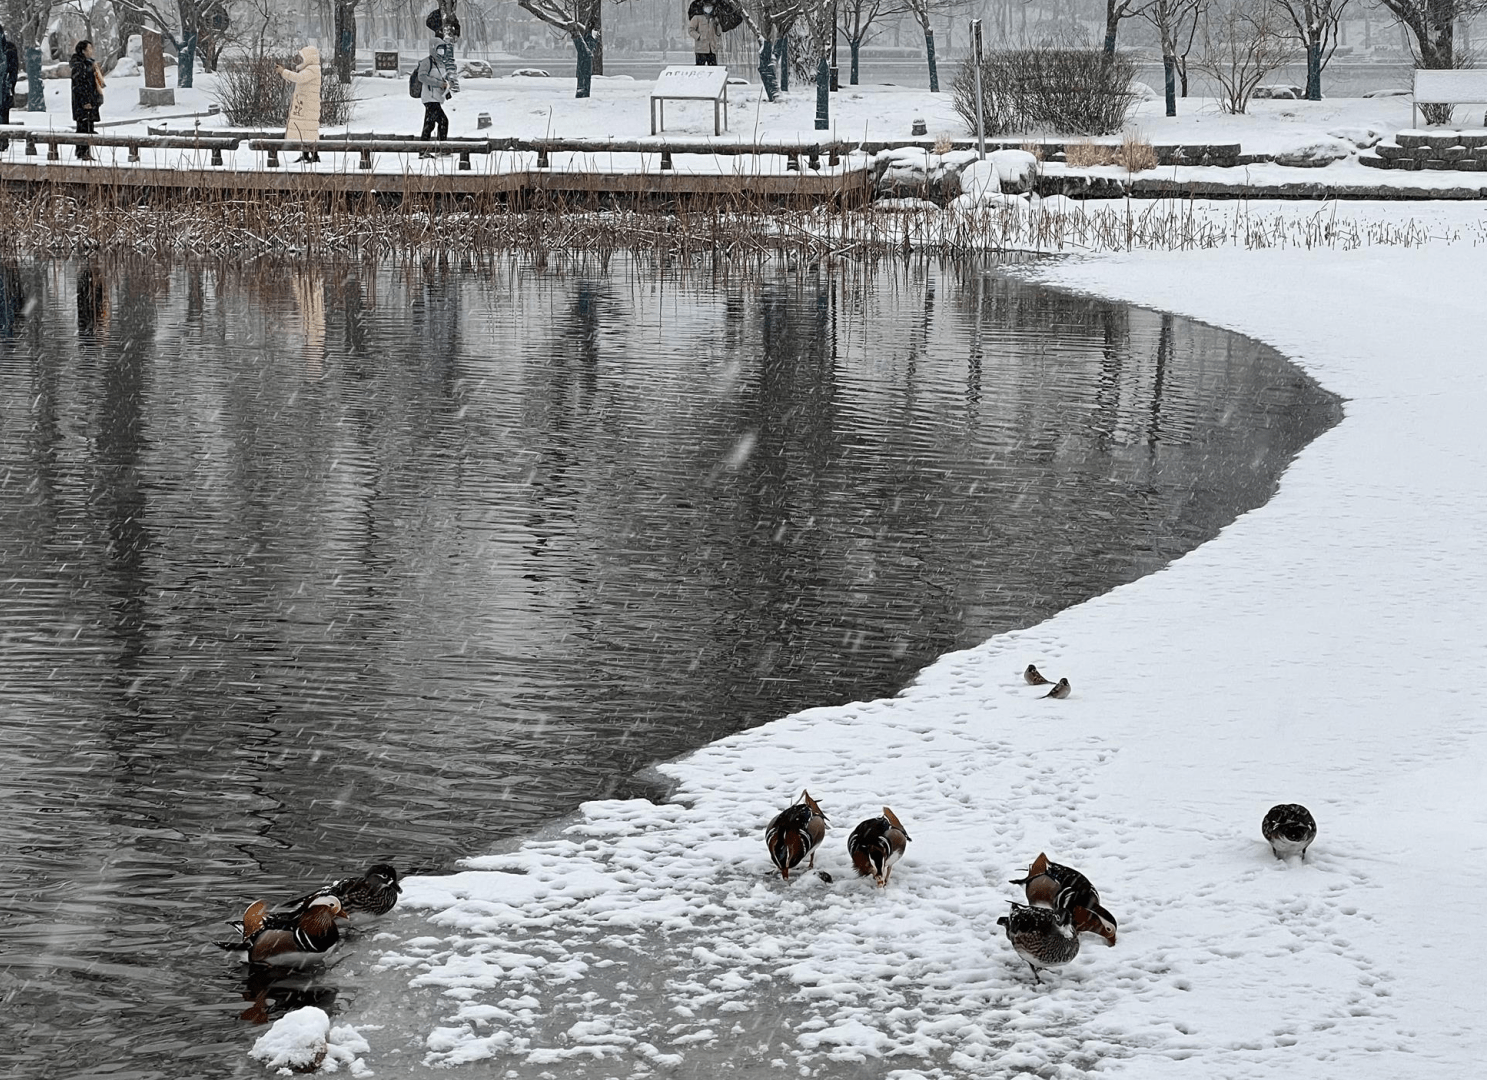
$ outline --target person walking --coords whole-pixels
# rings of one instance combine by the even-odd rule
[[[422,90],[420,99],[424,106],[425,114],[420,137],[422,141],[429,141],[437,128],[439,141],[448,138],[449,120],[442,103],[452,94],[442,51],[445,46],[443,42],[437,39],[431,43],[428,56],[418,64],[417,74]],[[420,152],[420,157],[434,157],[433,152]]]
[[[92,134],[99,119],[103,95],[104,79],[94,60],[93,44],[87,40],[77,41],[74,53],[70,58],[72,111],[78,134]],[[75,153],[79,160],[92,160],[91,147],[87,145],[79,145]]]
[[[688,32],[694,43],[695,63],[699,66],[717,66],[717,49],[721,36],[721,32],[714,14],[714,8],[711,2],[703,5],[701,11],[689,19]]]
[[[275,67],[282,78],[295,84],[286,125],[285,139],[313,143],[318,143],[321,99],[322,72],[318,47],[306,46],[300,50],[301,64],[295,72],[280,66]],[[320,162],[318,152],[312,150],[301,153],[296,162]]]

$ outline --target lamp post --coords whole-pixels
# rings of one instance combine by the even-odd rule
[[[976,124],[980,159],[984,160],[986,155],[984,132],[984,101],[982,87],[982,20],[976,19],[971,21],[972,52],[976,103]]]

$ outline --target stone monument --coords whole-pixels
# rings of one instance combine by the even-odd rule
[[[173,106],[175,102],[174,90],[165,86],[163,47],[162,36],[158,31],[145,30],[142,35],[144,84],[140,91],[140,106]]]

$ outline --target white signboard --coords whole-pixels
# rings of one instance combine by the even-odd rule
[[[658,77],[652,95],[657,98],[680,99],[716,99],[722,95],[727,81],[728,72],[726,68],[713,66],[672,66],[664,69]]]
[[[659,76],[650,97],[651,135],[664,127],[664,104],[666,100],[709,100],[713,102],[715,135],[719,135],[727,126],[727,68],[714,66],[666,67]]]

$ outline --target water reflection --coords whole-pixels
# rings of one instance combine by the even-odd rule
[[[631,792],[638,767],[800,707],[892,692],[933,656],[1043,616],[1164,564],[1267,497],[1291,454],[1338,418],[1337,404],[1272,353],[1251,342],[1167,316],[1043,291],[974,267],[922,264],[840,275],[782,274],[744,285],[614,261],[604,267],[549,258],[539,267],[515,262],[238,266],[0,262],[0,721],[11,767],[0,775],[0,879],[11,884],[0,912],[0,1065],[16,1076],[58,1076],[105,1067],[120,1075],[226,1075],[242,1068],[242,1024],[293,1002],[356,992],[354,975],[277,988],[243,983],[206,944],[241,904],[387,859],[405,871],[442,868],[596,797]]]

